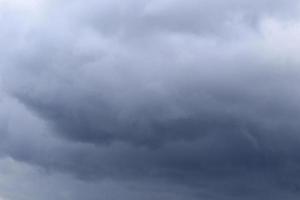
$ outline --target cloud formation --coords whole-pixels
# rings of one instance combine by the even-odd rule
[[[70,197],[62,196],[56,198],[66,199],[84,195],[86,200],[104,198],[96,189],[91,191],[87,188],[92,184],[92,188],[110,187],[107,199],[120,199],[112,193],[120,190],[124,199],[175,199],[221,199],[298,199],[300,186],[299,177],[300,159],[298,155],[300,142],[299,131],[300,108],[298,87],[300,80],[299,59],[297,53],[300,48],[300,22],[298,16],[299,5],[298,1],[214,1],[175,0],[111,1],[76,0],[72,1],[39,1],[36,6],[4,3],[1,7],[0,23],[4,30],[0,38],[5,47],[1,51],[1,83],[0,124],[1,134],[0,151],[3,158],[10,158],[14,164],[49,172],[50,175],[29,172],[28,178],[49,176],[62,187],[74,191]],[[31,198],[24,196],[9,197],[14,200]],[[133,187],[141,191],[138,195],[128,188]],[[37,192],[37,199],[48,199]],[[118,185],[124,185],[128,193],[124,192]],[[85,185],[78,189],[78,183]]]

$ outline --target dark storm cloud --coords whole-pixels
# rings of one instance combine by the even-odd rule
[[[244,199],[289,198],[294,199],[299,193],[299,177],[300,159],[298,154],[300,141],[299,130],[300,111],[298,89],[300,73],[298,68],[299,60],[293,50],[299,50],[299,41],[296,36],[300,31],[296,13],[298,1],[213,1],[123,1],[76,1],[50,2],[44,12],[32,16],[25,13],[13,17],[9,14],[3,15],[0,22],[8,29],[0,37],[10,48],[1,55],[2,90],[1,115],[1,153],[23,162],[38,166],[50,171],[58,171],[70,174],[85,181],[96,181],[108,179],[123,181],[133,181],[134,185],[165,184],[171,187],[181,186],[179,190],[186,195],[184,188],[188,188],[190,195],[185,198],[226,199]],[[13,23],[8,25],[4,20],[12,17]],[[26,22],[19,26],[22,18]],[[174,187],[170,193],[174,194]]]

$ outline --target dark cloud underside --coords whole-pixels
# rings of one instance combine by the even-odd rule
[[[0,129],[2,140],[0,144],[0,154],[3,158],[0,164],[0,172],[12,166],[18,166],[8,173],[13,174],[16,169],[23,181],[30,180],[28,188],[22,189],[23,195],[8,195],[9,188],[0,192],[3,196],[13,200],[30,199],[26,191],[35,193],[31,199],[46,199],[44,193],[58,190],[56,199],[121,199],[214,199],[218,200],[237,199],[298,199],[300,188],[299,124],[300,116],[299,96],[298,88],[300,81],[299,59],[297,55],[300,45],[299,34],[298,1],[227,1],[187,0],[99,1],[42,1],[31,5],[0,3],[0,24],[5,28],[0,38],[4,45],[1,51],[1,80]],[[41,184],[42,192],[32,189],[37,182],[31,182],[38,177],[46,177],[50,180],[49,187]],[[19,180],[13,176],[0,175],[14,184]]]

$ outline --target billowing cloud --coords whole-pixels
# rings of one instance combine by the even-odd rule
[[[111,183],[107,199],[118,199],[113,190],[124,191],[118,186],[123,185],[127,190],[126,199],[174,199],[176,195],[178,199],[297,199],[300,186],[299,178],[300,158],[298,154],[300,141],[299,130],[300,111],[298,86],[300,82],[299,59],[297,53],[300,49],[300,22],[297,13],[299,6],[298,1],[212,1],[177,0],[149,1],[76,1],[40,1],[36,4],[2,3],[0,23],[5,29],[0,37],[5,47],[1,51],[1,80],[0,124],[2,140],[0,144],[1,156],[12,160],[14,164],[44,171],[51,175],[29,173],[29,177],[52,176],[55,183],[61,182],[60,187],[72,190],[72,196],[86,196],[86,200],[103,198],[96,189],[91,191],[88,187],[107,187],[100,184]],[[136,187],[141,191],[138,195],[128,188]],[[48,199],[37,192],[37,199]],[[26,199],[30,198],[14,197],[7,195],[10,199]],[[78,190],[78,183],[85,185]]]

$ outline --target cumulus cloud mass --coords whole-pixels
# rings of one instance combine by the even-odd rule
[[[85,0],[0,0],[0,40],[1,44],[0,65],[0,199],[7,200],[170,200],[295,200],[300,198],[300,77],[300,1],[292,0]]]

